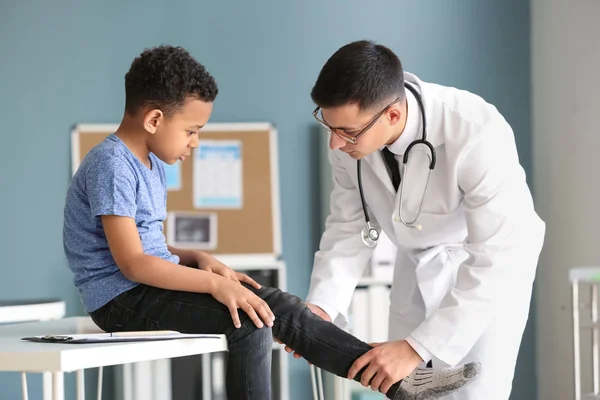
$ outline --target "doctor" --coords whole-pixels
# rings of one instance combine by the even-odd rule
[[[481,376],[468,387],[446,398],[450,400],[507,400],[510,394],[518,351],[528,316],[533,283],[546,226],[536,213],[524,171],[519,162],[512,129],[495,107],[469,92],[425,82],[404,71],[398,57],[386,47],[367,41],[358,41],[340,48],[324,65],[312,90],[312,99],[318,105],[314,117],[331,132],[329,158],[333,171],[334,188],[331,197],[331,209],[315,260],[307,302],[313,312],[344,327],[352,295],[376,244],[380,230],[384,231],[398,248],[391,295],[388,339],[355,362],[349,373],[350,378],[365,366],[362,384],[385,393],[393,382],[404,377],[423,361],[438,367],[476,360],[482,363]]]

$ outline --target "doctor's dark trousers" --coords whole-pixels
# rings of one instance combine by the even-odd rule
[[[273,337],[288,345],[313,364],[344,378],[355,360],[372,348],[343,330],[313,314],[299,298],[278,289],[264,287],[257,289],[244,284],[267,303],[275,316],[273,327],[257,328],[254,323],[242,310],[238,310],[242,324],[241,328],[235,328],[228,308],[208,294],[166,290],[141,284],[123,293],[90,315],[96,324],[102,329],[109,332],[146,330],[176,330],[183,333],[226,334],[229,348],[226,375],[227,397],[233,400],[269,400],[271,396],[271,360]],[[392,394],[398,389],[396,383],[387,394]],[[359,382],[362,371],[354,378]]]

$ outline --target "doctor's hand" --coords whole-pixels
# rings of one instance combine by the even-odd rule
[[[306,303],[305,305],[315,314],[325,320],[329,322],[331,322],[331,317],[320,307],[314,304],[310,303]]]
[[[233,270],[222,263],[207,253],[197,252],[197,264],[199,269],[219,275],[238,283],[244,282],[249,284],[257,289],[261,289],[261,285],[247,275]]]
[[[423,361],[416,351],[405,340],[380,343],[372,343],[371,345],[375,347],[357,359],[351,367],[348,373],[348,378],[353,379],[359,371],[366,367],[361,377],[361,384],[365,387],[370,386],[372,390],[381,392],[385,394],[393,384],[399,381],[407,376]]]
[[[325,320],[329,322],[331,322],[331,318],[323,309],[316,305],[311,303],[306,303],[305,305],[315,314]],[[289,346],[285,346],[285,351],[289,353],[293,353],[293,357],[296,358],[302,358],[302,356],[296,352],[291,348]],[[283,342],[277,341],[281,344]]]

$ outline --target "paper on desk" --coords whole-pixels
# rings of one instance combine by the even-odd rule
[[[86,343],[121,342],[149,341],[181,339],[200,338],[218,339],[222,336],[211,334],[188,334],[176,332],[168,332],[163,334],[157,333],[147,333],[141,332],[133,334],[128,332],[121,332],[117,333],[106,333],[84,334],[62,335],[47,335],[27,337],[21,339],[35,342],[52,343],[65,343],[69,344]]]

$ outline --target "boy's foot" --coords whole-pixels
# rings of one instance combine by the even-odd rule
[[[474,380],[480,371],[481,365],[477,362],[473,362],[458,367],[448,368],[417,368],[400,383],[400,387],[394,395],[393,400],[428,400],[437,399],[447,395],[467,385]]]

